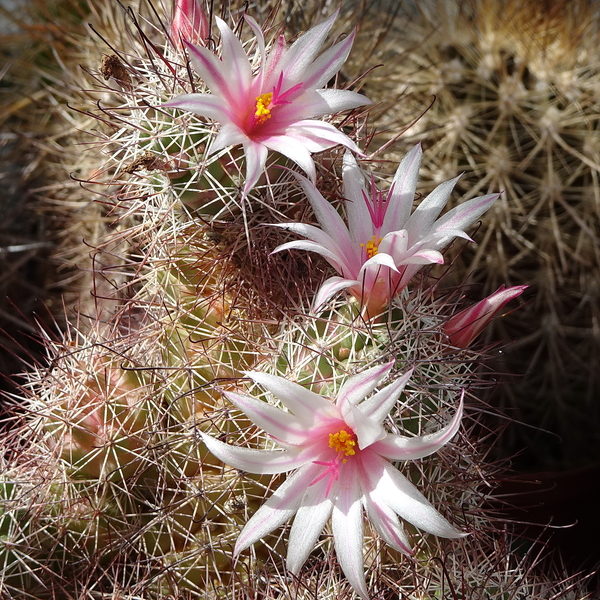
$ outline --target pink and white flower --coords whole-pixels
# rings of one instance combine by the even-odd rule
[[[450,441],[458,431],[462,415],[462,402],[452,421],[437,432],[421,436],[409,437],[388,433],[382,424],[394,407],[411,374],[412,370],[367,398],[390,372],[393,366],[392,362],[368,369],[348,379],[341,388],[334,403],[323,397],[283,378],[259,372],[248,372],[248,376],[272,393],[288,410],[283,410],[247,395],[222,392],[259,427],[263,429],[283,450],[275,451],[242,448],[226,444],[202,433],[202,437],[209,450],[222,461],[240,470],[258,474],[272,474],[295,470],[251,518],[241,532],[234,551],[236,555],[295,516],[288,542],[287,567],[290,572],[298,574],[330,516],[336,553],[341,567],[352,586],[362,598],[369,598],[364,575],[363,546],[363,508],[377,533],[393,548],[410,556],[411,550],[398,516],[434,535],[450,538],[458,538],[466,535],[455,529],[401,473],[390,461],[407,461],[420,459],[437,451]]]
[[[464,230],[490,208],[500,194],[493,194],[475,198],[461,204],[438,219],[459,177],[440,184],[423,200],[411,214],[422,153],[421,147],[417,144],[404,158],[398,168],[388,192],[382,192],[377,189],[372,178],[368,189],[363,173],[350,153],[344,154],[343,179],[347,225],[331,204],[327,202],[312,183],[305,178],[298,176],[321,228],[301,223],[288,223],[276,225],[303,236],[311,241],[294,241],[278,246],[274,252],[292,249],[308,250],[322,255],[340,274],[325,281],[315,298],[315,310],[339,290],[346,289],[362,303],[368,316],[373,317],[380,313],[408,283],[424,264],[445,262],[441,252],[456,236],[471,240]]]
[[[265,167],[268,150],[279,152],[300,166],[314,182],[315,166],[311,154],[340,144],[360,154],[359,149],[353,141],[330,124],[313,118],[370,104],[367,98],[357,93],[345,90],[323,89],[324,85],[338,72],[350,52],[355,33],[318,55],[338,13],[336,13],[300,37],[287,49],[283,35],[279,37],[267,56],[263,33],[255,20],[246,15],[246,21],[254,31],[260,54],[260,65],[255,73],[240,41],[223,20],[215,18],[222,39],[220,59],[206,48],[187,44],[192,64],[211,92],[181,95],[162,105],[189,111],[220,123],[220,130],[210,149],[211,154],[229,146],[243,144],[246,159],[246,173],[244,195],[256,184]]]
[[[528,286],[523,285],[506,288],[502,284],[499,289],[494,293],[450,318],[443,327],[443,331],[449,338],[450,343],[454,346],[461,348],[467,348],[492,319],[508,302],[522,294]]]

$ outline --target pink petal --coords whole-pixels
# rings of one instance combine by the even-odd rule
[[[472,341],[479,335],[484,328],[493,318],[508,302],[517,297],[529,286],[523,285],[506,288],[503,284],[497,291],[481,301],[455,315],[446,323],[443,329],[444,333],[449,336],[451,343],[455,346],[463,348],[469,346]]]
[[[237,540],[234,552],[235,556],[263,537],[289,520],[297,510],[300,505],[304,494],[319,471],[320,467],[311,463],[299,469],[288,478],[258,510],[246,524]]]
[[[282,473],[300,467],[312,458],[310,452],[273,451],[249,449],[226,444],[200,431],[202,439],[210,452],[223,462],[240,470],[257,474],[269,474]]]
[[[357,593],[365,600],[369,598],[364,575],[363,546],[363,522],[361,501],[362,493],[355,466],[350,462],[345,465],[343,482],[338,487],[338,493],[332,513],[332,528],[336,553],[340,566],[349,582]]]
[[[438,451],[445,445],[455,436],[459,429],[463,412],[463,402],[461,397],[460,405],[455,415],[450,423],[438,431],[433,433],[422,436],[408,437],[390,434],[370,447],[370,450],[390,460],[416,460],[430,455]]]

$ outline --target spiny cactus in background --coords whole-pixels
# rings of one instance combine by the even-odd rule
[[[455,265],[454,280],[475,283],[476,294],[493,292],[500,284],[533,286],[530,303],[498,324],[491,339],[516,339],[496,368],[518,375],[495,396],[509,415],[555,435],[532,428],[509,427],[503,448],[509,455],[527,446],[529,464],[547,468],[599,458],[596,434],[600,420],[598,364],[600,349],[598,334],[600,295],[598,276],[600,270],[599,99],[600,61],[597,3],[582,0],[560,2],[471,0],[447,2],[431,0],[392,21],[372,60],[385,63],[370,76],[367,89],[373,100],[381,102],[378,114],[371,113],[375,123],[395,135],[399,123],[405,126],[421,117],[384,156],[393,159],[417,140],[422,140],[425,151],[424,175],[431,185],[463,173],[456,187],[469,196],[488,191],[503,191],[501,199],[483,219],[477,246],[465,248]],[[373,37],[366,25],[364,43],[370,45]]]
[[[349,201],[368,201],[366,188],[351,178],[352,195],[342,188],[342,155],[330,142],[344,138],[351,149],[368,134],[362,114],[333,115],[317,141],[313,122],[305,118],[291,150],[276,144],[260,144],[246,131],[243,151],[225,144],[241,140],[208,120],[163,106],[178,95],[207,93],[206,84],[188,66],[184,43],[191,31],[151,4],[127,11],[115,2],[90,1],[94,36],[73,26],[66,36],[84,68],[75,74],[70,57],[54,47],[70,89],[55,96],[63,119],[75,123],[72,141],[85,141],[89,154],[75,165],[83,187],[62,189],[55,203],[85,209],[93,199],[102,212],[87,213],[96,232],[89,264],[91,296],[61,336],[45,334],[48,362],[29,373],[16,402],[14,427],[2,443],[3,477],[0,481],[0,592],[9,597],[145,598],[350,597],[354,595],[444,594],[445,586],[498,598],[524,590],[540,600],[550,588],[557,598],[569,598],[566,587],[529,577],[523,564],[504,552],[483,506],[496,467],[485,465],[478,437],[481,410],[473,394],[482,386],[473,368],[482,353],[467,344],[454,345],[445,329],[462,307],[460,288],[442,294],[441,283],[424,270],[401,289],[389,283],[376,315],[364,310],[362,294],[332,296],[316,314],[314,296],[325,278],[324,263],[301,252],[273,253],[292,238],[275,224],[315,236],[323,249],[332,244],[308,225],[312,212],[293,171],[298,163],[318,187],[322,203],[352,219]],[[230,400],[261,406],[262,414],[296,424],[261,386],[250,386],[249,370],[256,381],[287,381],[302,385],[307,398],[349,397],[342,416],[352,429],[353,402],[368,396],[359,412],[370,419],[319,448],[326,459],[340,442],[345,453],[324,464],[309,459],[309,467],[324,466],[334,487],[336,469],[380,440],[418,451],[399,466],[410,483],[395,475],[403,499],[388,507],[377,484],[368,494],[374,495],[363,544],[336,557],[332,537],[339,537],[340,514],[317,542],[298,577],[284,567],[288,535],[270,521],[258,543],[234,561],[236,542],[252,515],[264,515],[288,482],[274,471],[233,469],[213,456],[202,439],[233,453],[238,445],[260,462],[276,446],[272,437]],[[222,6],[228,25],[197,34],[209,80],[217,59],[207,53],[236,55],[228,64],[240,67],[246,53],[259,73],[263,39],[254,21],[244,21],[241,7]],[[433,243],[417,258],[426,263],[443,261],[440,250],[469,224],[463,220],[440,232],[434,222],[451,190],[446,185],[414,211],[408,232]],[[392,260],[407,232],[376,232],[370,227],[369,261],[391,271],[408,268],[405,260]],[[249,115],[260,128],[271,109],[299,110],[292,92],[277,87],[284,77],[274,80],[273,98],[261,87]],[[331,77],[349,43],[337,42],[310,66],[294,66],[318,87]],[[269,41],[267,71],[287,56],[268,5],[255,14]],[[424,530],[455,533],[471,533],[464,540],[447,543],[409,528],[411,558],[396,513],[403,515],[403,501],[411,506],[408,517]],[[394,213],[411,214],[417,171],[412,165],[408,184],[385,197]],[[304,117],[326,114],[322,104],[336,96],[336,90],[302,90],[320,110]],[[465,323],[469,331],[493,315],[475,310]],[[353,503],[355,535],[362,527],[361,499]],[[465,425],[456,437],[463,394],[467,400]],[[385,204],[373,181],[371,202],[381,211]],[[344,263],[343,245],[327,258]],[[264,146],[292,157],[270,154],[264,163]],[[373,367],[381,374],[377,381],[364,379]],[[211,153],[217,134],[224,146]],[[434,441],[434,457],[422,445]],[[410,383],[397,379],[411,369]],[[297,451],[291,438],[284,452]],[[347,89],[337,99],[357,96]],[[345,130],[332,138],[333,125]],[[187,23],[202,25],[192,13]]]

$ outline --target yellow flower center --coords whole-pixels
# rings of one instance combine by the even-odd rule
[[[337,453],[342,453],[346,456],[353,456],[356,452],[354,448],[356,445],[356,436],[353,434],[343,429],[336,433],[329,434],[329,447],[334,449]],[[343,459],[344,464],[347,459]]]
[[[368,260],[377,254],[378,254],[378,247],[382,240],[378,237],[374,235],[366,244],[360,244],[361,248],[365,248]]]
[[[271,116],[271,112],[270,108],[272,100],[273,93],[266,93],[262,94],[256,98],[255,111],[254,115],[256,120],[256,124],[261,124],[268,120]]]

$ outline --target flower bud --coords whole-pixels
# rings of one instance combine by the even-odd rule
[[[443,331],[449,338],[451,345],[461,348],[468,347],[498,312],[511,300],[519,296],[528,286],[524,285],[506,288],[502,284],[498,290],[486,298],[450,318],[444,326]]]
[[[204,44],[209,35],[209,25],[207,16],[200,0],[174,0],[175,4],[173,20],[171,26],[171,38],[177,47],[182,47],[182,40],[195,44]]]

